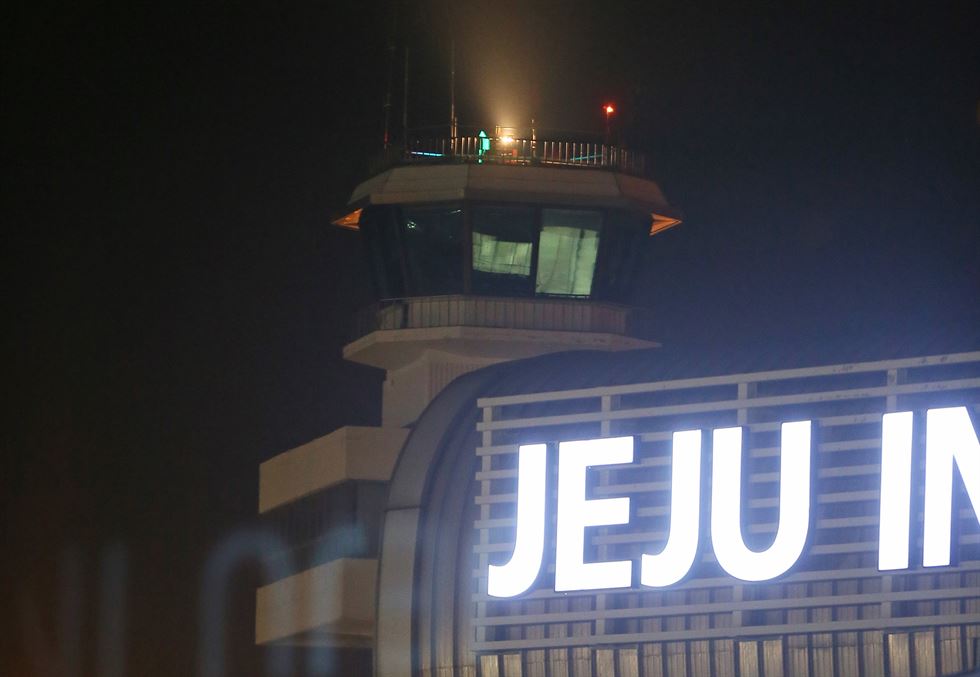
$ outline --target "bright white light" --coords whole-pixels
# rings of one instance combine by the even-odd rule
[[[882,441],[878,570],[889,570],[908,569],[909,561],[912,456],[912,434],[913,416],[912,411],[884,414],[882,425]]]
[[[712,502],[711,509],[711,533],[714,553],[720,566],[734,577],[748,581],[762,581],[774,578],[788,571],[798,559],[806,542],[809,524],[810,490],[810,421],[782,423],[779,514],[777,531],[773,544],[765,551],[757,552],[746,548],[741,530],[741,469],[742,427],[713,430]]]
[[[502,144],[507,145],[511,144],[514,142],[514,138],[511,136],[501,136],[500,140]]]
[[[925,500],[923,542],[923,565],[928,567],[949,565],[951,556],[953,463],[957,464],[975,514],[980,520],[980,443],[966,407],[932,409],[927,412]]]
[[[540,571],[544,547],[546,483],[546,444],[520,445],[518,460],[517,527],[515,549],[509,562],[503,566],[489,565],[487,592],[490,597],[513,597],[526,591],[532,586]]]
[[[559,444],[558,506],[555,572],[555,591],[566,591],[626,587],[632,584],[632,562],[627,560],[584,564],[584,540],[586,527],[627,523],[629,519],[629,497],[591,500],[585,499],[587,467],[628,463],[633,461],[633,438],[621,437],[583,441],[565,442]]]
[[[663,550],[657,555],[642,554],[640,579],[643,586],[664,587],[682,580],[690,570],[697,553],[699,538],[699,526],[701,439],[701,430],[674,432],[672,455],[670,524],[667,542]]]

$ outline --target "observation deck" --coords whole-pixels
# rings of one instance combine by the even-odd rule
[[[414,297],[384,300],[362,309],[357,315],[352,340],[344,349],[345,359],[388,370],[399,369],[420,358],[426,350],[477,355],[489,360],[512,359],[565,350],[624,350],[657,346],[653,338],[652,314],[648,310],[609,303],[593,302],[583,303],[575,299],[553,298],[527,298],[450,295],[433,297]]]

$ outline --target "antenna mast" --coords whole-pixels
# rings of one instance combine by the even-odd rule
[[[451,107],[450,114],[450,127],[451,147],[454,153],[456,149],[457,129],[457,122],[455,102],[455,39],[453,35],[451,39],[450,70]]]
[[[389,44],[389,60],[386,89],[384,104],[384,128],[383,143],[384,151],[387,153],[390,143],[390,123],[393,74],[395,47],[393,39]]]
[[[408,154],[409,144],[408,117],[409,97],[409,57],[410,49],[406,43],[404,55],[404,75],[403,96],[402,119],[404,152]]]
[[[394,63],[396,48],[397,20],[398,8],[397,2],[394,6],[388,44],[389,60],[387,73],[386,90],[383,108],[384,108],[384,122],[383,147],[386,156],[390,145],[390,122],[392,102],[392,91]]]

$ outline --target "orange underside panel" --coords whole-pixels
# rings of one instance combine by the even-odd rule
[[[359,225],[362,209],[359,208],[339,218],[332,221],[333,224],[337,226],[354,230],[359,230]]]
[[[649,235],[652,236],[669,229],[681,223],[680,219],[664,216],[653,213],[651,216],[651,226]]]

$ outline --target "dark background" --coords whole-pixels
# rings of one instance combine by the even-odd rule
[[[5,11],[2,31],[4,380],[3,525],[4,674],[97,674],[99,636],[106,634],[97,602],[104,557],[118,552],[125,562],[124,672],[138,676],[195,674],[201,652],[199,607],[207,563],[229,542],[255,526],[259,462],[341,425],[378,422],[380,373],[339,360],[354,310],[372,299],[356,236],[328,226],[380,148],[391,3],[38,3]],[[922,354],[980,348],[980,52],[974,3],[812,4],[805,9],[731,3],[721,9],[680,2],[467,2],[449,14],[443,1],[402,4],[396,44],[411,46],[410,125],[444,124],[448,119],[449,26],[455,23],[460,123],[465,125],[524,124],[532,114],[542,127],[602,131],[601,103],[616,103],[618,130],[630,145],[650,151],[665,194],[686,214],[684,225],[650,240],[634,301],[654,311],[661,341],[723,352],[728,344],[886,342]],[[229,675],[263,675],[263,652],[254,647],[254,588],[263,581],[258,567],[243,564],[229,580],[225,644]],[[55,662],[68,644],[57,628],[74,602],[82,619],[76,672]]]

